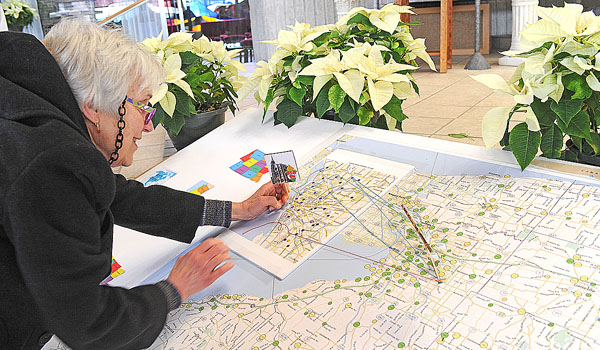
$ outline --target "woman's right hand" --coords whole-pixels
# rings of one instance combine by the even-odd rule
[[[201,291],[212,284],[217,279],[233,267],[234,263],[230,261],[219,267],[217,267],[230,258],[229,249],[221,240],[214,238],[209,238],[186,254],[178,258],[167,280],[178,290],[182,301],[184,301],[192,295]]]

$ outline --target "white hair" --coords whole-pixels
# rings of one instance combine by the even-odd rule
[[[164,71],[157,57],[146,49],[132,41],[118,30],[110,29],[105,29],[95,24],[81,19],[69,18],[62,20],[51,29],[44,39],[43,43],[58,63],[80,107],[87,105],[101,112],[115,116],[128,91],[135,93],[152,93],[160,83],[164,81]]]

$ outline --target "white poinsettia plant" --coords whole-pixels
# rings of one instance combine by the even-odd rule
[[[566,4],[560,8],[550,8],[538,7],[539,21],[528,25],[521,33],[521,43],[527,52],[506,52],[507,55],[526,58],[508,81],[496,74],[481,74],[473,78],[500,93],[514,96],[515,106],[493,108],[483,117],[482,134],[486,146],[491,147],[499,142],[504,147],[511,150],[522,169],[526,168],[540,151],[544,157],[577,161],[581,155],[600,155],[600,137],[598,130],[600,123],[600,17],[591,12],[584,12],[581,4]],[[525,113],[525,121],[508,130],[508,122],[515,113]]]
[[[276,104],[275,123],[283,123],[289,127],[293,126],[301,115],[314,115],[320,119],[329,111],[334,120],[388,129],[401,128],[402,121],[406,118],[401,105],[404,100],[418,94],[418,88],[411,73],[418,68],[415,58],[422,58],[433,71],[435,67],[426,50],[424,39],[414,39],[410,33],[409,24],[399,20],[402,13],[413,13],[408,6],[387,5],[380,10],[354,8],[335,24],[310,28],[309,24],[297,23],[288,31],[280,31],[277,40],[266,42],[277,45],[277,49],[267,62],[262,61],[239,92],[242,99],[256,89],[254,98],[264,106],[265,113],[272,103]]]
[[[237,109],[236,99],[238,90],[243,84],[244,78],[239,76],[239,70],[246,71],[244,66],[234,58],[241,50],[226,50],[222,42],[214,42],[204,37],[193,39],[192,33],[173,33],[165,40],[160,40],[161,36],[144,40],[142,45],[157,55],[165,71],[165,82],[154,92],[150,103],[157,109],[152,121],[155,126],[161,123],[171,135],[178,135],[187,118],[194,114],[205,112],[222,108],[229,108],[234,114]]]

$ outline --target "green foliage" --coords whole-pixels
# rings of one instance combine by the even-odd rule
[[[529,131],[526,123],[520,123],[511,130],[509,138],[509,142],[511,149],[521,168],[523,170],[529,165],[536,155],[541,143],[541,137],[540,132]]]
[[[7,23],[12,25],[25,27],[31,24],[33,20],[37,15],[36,11],[26,2],[19,0],[5,0],[1,4]]]

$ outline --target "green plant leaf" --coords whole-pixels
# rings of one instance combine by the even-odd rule
[[[186,52],[180,52],[179,55],[181,57],[182,65],[182,70],[185,71],[188,67],[196,65],[196,64],[202,60],[202,58],[193,53],[189,51],[184,51]]]
[[[450,134],[446,134],[450,137],[459,139],[468,138],[472,140],[473,140],[473,137],[465,133],[452,133]]]
[[[566,99],[561,99],[559,104],[552,100],[550,106],[551,110],[557,114],[559,119],[565,124],[568,125],[573,117],[580,112],[583,104],[583,100],[574,100],[564,98]]]
[[[350,25],[355,23],[364,25],[365,26],[367,30],[371,30],[376,29],[376,28],[366,16],[360,13],[355,14],[352,18],[348,20],[347,25]]]
[[[547,128],[541,130],[541,140],[540,149],[545,157],[550,158],[556,159],[560,157],[563,144],[563,134],[559,127],[555,123],[553,125]]]
[[[585,139],[586,143],[593,149],[594,153],[594,155],[600,155],[600,134],[599,136],[596,132],[590,134],[590,137]]]
[[[339,117],[342,122],[346,123],[356,116],[356,113],[353,107],[348,98],[345,98],[345,99],[342,105],[339,110]]]
[[[403,113],[402,106],[402,100],[398,99],[396,96],[392,95],[392,97],[388,103],[384,106],[383,105],[383,110],[388,114],[399,122],[402,122],[403,120],[409,118]]]
[[[509,142],[511,150],[520,166],[523,171],[531,162],[535,157],[541,143],[541,136],[539,131],[534,132],[529,130],[526,123],[523,122],[517,125],[510,131]]]
[[[292,86],[288,89],[287,95],[290,99],[297,103],[300,106],[304,105],[303,104],[303,99],[306,93],[306,89],[302,88],[299,88]]]
[[[557,122],[558,127],[565,133],[571,136],[575,136],[579,137],[586,138],[590,137],[590,118],[587,112],[581,110],[575,117],[571,119],[570,123],[567,125],[559,118]]]
[[[541,102],[541,100],[536,97],[530,105],[533,111],[536,116],[541,127],[547,127],[552,126],[557,118],[556,114],[550,107],[550,98],[545,102]]]
[[[209,71],[204,73],[199,76],[200,80],[206,82],[210,82],[214,81],[215,77],[214,73],[211,71]]]
[[[328,94],[328,98],[330,103],[333,107],[336,112],[338,112],[340,108],[343,103],[346,96],[345,92],[339,85],[335,84],[329,89]]]
[[[269,89],[269,90],[265,99],[264,104],[264,110],[262,118],[263,122],[264,120],[264,119],[268,110],[268,109],[274,98],[274,94],[273,89]]]
[[[329,39],[330,33],[331,32],[326,32],[317,37],[318,38],[313,39],[313,43],[318,47],[324,44]]]
[[[315,100],[315,107],[318,118],[322,118],[326,111],[330,109],[331,105],[329,101],[328,94],[329,89],[326,85],[325,87],[321,89]]]
[[[181,129],[185,123],[185,119],[183,115],[181,114],[175,113],[172,118],[165,118],[163,121],[163,125],[166,130],[172,135],[177,135],[180,133]]]
[[[312,86],[314,82],[315,76],[298,75],[296,78],[296,80],[305,85],[309,85]]]
[[[364,106],[360,106],[357,112],[357,114],[359,118],[359,125],[367,125],[371,120],[374,114],[372,110],[369,109]]]
[[[562,77],[563,84],[566,89],[575,92],[571,99],[587,99],[592,95],[593,91],[588,85],[584,76],[576,74],[577,73],[573,73]]]
[[[288,98],[284,98],[277,106],[277,120],[283,123],[289,128],[295,124],[302,113],[302,108],[295,102]]]

